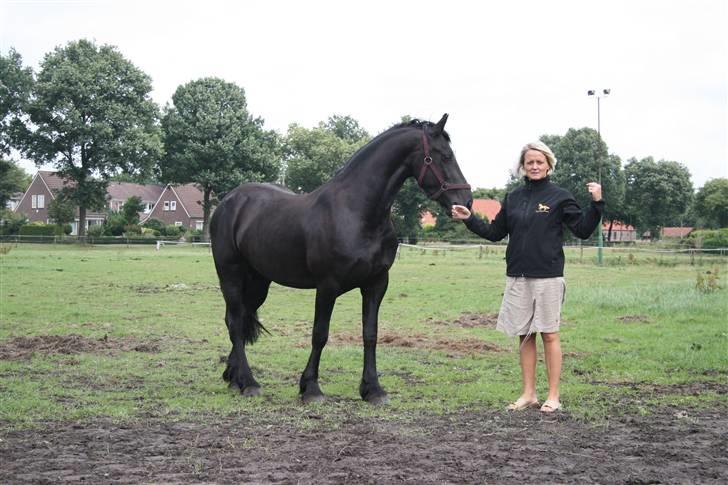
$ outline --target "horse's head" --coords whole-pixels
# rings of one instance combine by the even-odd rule
[[[450,213],[451,206],[455,204],[472,207],[472,196],[471,187],[466,181],[459,167],[450,144],[449,135],[443,130],[449,115],[445,114],[437,124],[428,123],[422,124],[421,137],[421,155],[416,156],[413,165],[413,174],[416,178],[418,184],[429,197],[438,202]]]

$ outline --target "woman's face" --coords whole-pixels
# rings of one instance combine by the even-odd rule
[[[545,154],[537,150],[530,149],[526,151],[524,156],[523,167],[527,177],[531,180],[540,180],[547,176],[549,167]]]

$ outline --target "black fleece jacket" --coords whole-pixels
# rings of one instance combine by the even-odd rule
[[[588,239],[598,226],[604,206],[604,201],[592,202],[586,210],[581,209],[570,192],[553,184],[548,177],[533,182],[527,179],[525,185],[515,189],[506,195],[499,212],[490,224],[486,223],[474,214],[464,221],[469,230],[482,237],[492,241],[499,241],[509,234],[509,239],[506,253],[507,275],[538,278],[563,276],[564,263],[563,242],[563,227],[564,223],[578,238]]]

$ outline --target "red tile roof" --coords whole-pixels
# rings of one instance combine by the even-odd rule
[[[662,237],[680,237],[678,238],[686,237],[694,229],[691,227],[663,227],[661,231]]]
[[[151,184],[145,185],[133,183],[121,182],[110,182],[107,189],[107,193],[112,199],[125,201],[133,196],[137,196],[143,201],[156,202],[163,190],[163,185]]]
[[[500,210],[501,206],[500,202],[494,199],[474,199],[473,202],[472,211],[483,217],[487,217],[488,221],[492,221]],[[436,217],[428,211],[422,213],[420,222],[422,226],[431,226],[436,224]]]

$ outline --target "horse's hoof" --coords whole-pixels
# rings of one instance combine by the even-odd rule
[[[260,387],[256,386],[249,386],[242,390],[242,395],[246,397],[254,397],[259,396],[261,395],[261,391]]]
[[[379,394],[371,396],[368,396],[365,400],[369,403],[376,406],[383,405],[385,405],[389,403],[389,396],[385,393],[381,394]]]
[[[326,398],[323,394],[319,393],[320,394],[302,394],[301,397],[301,401],[305,404],[317,403],[324,402]]]

